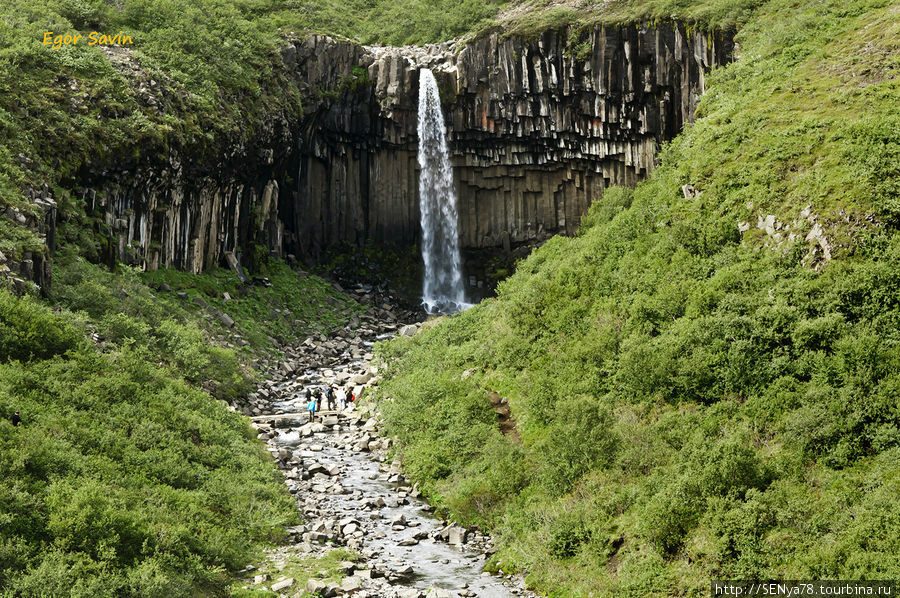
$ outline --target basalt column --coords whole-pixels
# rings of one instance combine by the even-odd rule
[[[83,202],[97,229],[102,257],[152,268],[167,266],[194,271],[225,264],[230,251],[248,258],[269,253],[320,261],[330,247],[368,243],[410,245],[421,242],[417,118],[420,68],[433,71],[446,120],[449,155],[459,202],[459,228],[461,249],[504,247],[543,239],[553,234],[574,232],[583,212],[611,184],[633,185],[652,170],[658,143],[673,138],[693,116],[709,70],[730,60],[733,46],[729,34],[688,32],[672,22],[654,27],[630,26],[598,28],[572,39],[570,31],[550,31],[532,39],[504,38],[497,32],[460,47],[453,43],[421,47],[365,47],[319,35],[288,43],[282,51],[284,69],[300,85],[303,115],[273,114],[270,121],[253,126],[256,137],[184,156],[169,150],[135,152],[141,158],[113,156],[88,166],[70,183],[71,196]],[[23,280],[39,280],[49,270],[40,255],[0,266]],[[52,210],[42,235],[52,240]],[[43,190],[36,197],[51,206],[52,198]]]
[[[363,47],[321,36],[309,38],[295,49],[295,69],[319,94],[304,125],[303,160],[297,194],[300,244],[307,253],[318,254],[323,248],[344,242],[409,243],[419,241],[419,213],[416,116],[420,67],[433,70],[450,124],[448,139],[459,203],[462,248],[500,247],[574,232],[585,209],[611,185],[632,185],[650,173],[659,143],[675,136],[686,122],[692,119],[709,70],[730,60],[733,46],[729,34],[688,33],[678,24],[664,24],[655,28],[636,26],[600,27],[574,40],[567,31],[548,31],[536,39],[522,40],[493,34],[461,47],[451,44],[407,48]]]

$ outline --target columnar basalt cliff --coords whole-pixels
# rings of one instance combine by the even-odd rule
[[[197,271],[223,262],[230,251],[247,257],[261,250],[316,261],[330,247],[346,244],[414,244],[419,238],[417,140],[418,73],[424,65],[436,73],[444,105],[456,185],[460,195],[460,231],[462,248],[504,247],[539,240],[556,233],[573,233],[587,206],[611,184],[632,185],[651,171],[658,142],[671,138],[692,118],[709,69],[731,60],[733,45],[729,34],[688,33],[678,24],[656,26],[599,27],[572,39],[566,31],[549,31],[534,39],[505,38],[498,32],[464,45],[450,43],[423,47],[365,47],[319,35],[292,42],[281,52],[286,70],[297,81],[305,100],[302,118],[273,115],[269,123],[254,123],[255,141],[228,148],[220,142],[202,156],[176,156],[171,152],[134,152],[150,159],[124,158],[102,166],[86,165],[82,176],[68,184],[95,222],[96,231],[104,241],[104,256],[153,268],[165,266]]]
[[[550,31],[533,40],[504,39],[498,32],[461,47],[448,44],[417,48],[363,48],[326,37],[312,37],[290,50],[287,63],[322,97],[333,93],[315,107],[303,129],[298,197],[299,250],[316,255],[325,247],[338,241],[415,242],[418,234],[416,182],[416,116],[419,67],[426,66],[438,74],[446,110],[457,185],[460,195],[460,227],[463,247],[492,247],[542,239],[554,233],[573,233],[587,206],[611,184],[632,185],[651,171],[658,143],[671,138],[692,118],[709,69],[731,60],[733,45],[728,34],[687,34],[681,26],[672,24],[654,28],[631,26],[598,28],[576,41],[563,32]]]

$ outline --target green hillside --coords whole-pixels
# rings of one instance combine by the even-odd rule
[[[238,334],[247,341],[241,351],[246,358],[271,354],[269,334],[286,341],[297,335],[340,328],[359,308],[314,275],[301,277],[282,264],[269,264],[270,288],[249,287],[238,295],[234,273],[215,271],[199,276],[165,271],[143,274],[124,268],[110,273],[68,252],[56,257],[54,295],[45,302],[0,291],[0,475],[5,482],[0,489],[0,597],[37,596],[167,598],[228,595],[233,573],[260,557],[263,547],[285,540],[283,526],[299,523],[296,507],[271,459],[248,422],[224,403],[248,394],[256,377],[236,351],[209,342],[218,336]],[[239,322],[229,330],[207,315],[207,305],[228,311]],[[271,313],[290,306],[308,327],[299,330]],[[24,424],[14,428],[10,416],[19,410]],[[222,307],[222,291],[228,289],[236,296]],[[155,290],[164,283],[172,285],[173,291]],[[180,288],[189,297],[183,300],[174,292]]]
[[[738,34],[739,61],[711,76],[698,121],[665,149],[659,169],[635,190],[612,189],[586,214],[578,238],[555,238],[531,255],[500,288],[500,296],[459,315],[441,320],[419,335],[379,346],[389,366],[380,394],[391,432],[400,438],[406,467],[438,504],[460,521],[490,528],[503,544],[493,566],[525,572],[532,583],[555,596],[620,595],[706,595],[711,578],[802,579],[891,579],[900,576],[900,258],[900,5],[882,0],[803,2],[770,0],[751,10]],[[508,401],[516,430],[502,434],[487,396],[492,390]]]
[[[634,190],[611,188],[586,216],[578,238],[554,238],[522,263],[494,300],[429,325],[423,333],[378,347],[389,366],[379,398],[391,432],[399,438],[407,472],[447,515],[494,531],[501,548],[491,567],[525,572],[534,585],[552,596],[705,594],[711,577],[900,579],[900,82],[900,5],[884,0],[572,0],[505,2],[466,0],[9,0],[0,5],[0,211],[35,212],[29,194],[52,195],[60,205],[54,284],[46,298],[0,296],[0,596],[157,597],[226,596],[232,576],[297,521],[297,510],[251,427],[223,403],[248,392],[255,376],[246,363],[273,350],[273,341],[338,328],[361,309],[324,282],[275,262],[262,266],[274,285],[239,296],[232,272],[215,271],[199,275],[96,267],[101,240],[70,187],[80,174],[112,165],[161,163],[173,155],[210,169],[227,148],[250,146],[272,121],[295,121],[302,112],[300,88],[280,68],[284,42],[317,31],[366,43],[427,43],[499,29],[523,37],[551,28],[680,19],[698,36],[711,27],[737,28],[738,62],[713,74],[696,123],[665,148],[653,177]],[[46,32],[122,32],[135,43],[109,52],[85,44],[53,50],[41,43]],[[0,252],[12,260],[43,247],[38,234],[14,218],[0,217]],[[506,398],[513,419],[501,429],[488,398]],[[230,311],[236,327],[225,331],[208,310]],[[219,345],[236,330],[250,345],[234,350]],[[8,423],[15,409],[23,413],[24,427]]]

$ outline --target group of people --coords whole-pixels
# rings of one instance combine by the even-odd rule
[[[322,410],[322,403],[324,397],[328,410],[334,410],[335,402],[340,410],[344,410],[347,406],[348,398],[346,393],[343,388],[339,387],[335,389],[334,385],[328,384],[324,391],[318,387],[313,388],[307,387],[305,395],[309,414],[309,422],[314,421],[315,414]],[[350,402],[354,401],[354,396],[350,395]]]

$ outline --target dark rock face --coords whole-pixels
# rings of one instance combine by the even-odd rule
[[[293,50],[291,66],[312,86],[339,91],[340,101],[324,100],[303,127],[297,207],[307,217],[298,223],[300,246],[294,250],[316,255],[335,242],[414,243],[419,232],[417,144],[418,68],[427,67],[436,72],[444,99],[460,207],[460,226],[462,247],[500,247],[542,239],[557,233],[573,233],[585,209],[610,185],[633,185],[652,170],[657,143],[673,138],[693,115],[709,69],[730,62],[734,45],[728,35],[687,35],[681,26],[667,25],[657,28],[633,26],[597,29],[572,45],[565,32],[548,31],[535,40],[503,39],[496,33],[461,48],[447,44],[417,48],[363,48],[324,37],[313,37]],[[366,68],[365,77],[353,77],[354,69]],[[576,57],[569,48],[573,45],[581,49]]]
[[[164,163],[154,159],[135,164],[112,164],[102,169],[84,171],[73,191],[83,204],[87,214],[96,220],[95,231],[103,240],[101,259],[111,264],[116,260],[152,269],[171,267],[195,272],[226,263],[225,255],[232,252],[248,254],[264,249],[280,257],[284,225],[279,216],[282,185],[294,152],[295,139],[288,123],[278,115],[269,122],[259,124],[259,145],[251,148],[236,146],[223,155],[221,149],[209,148],[209,153],[220,157],[178,155],[173,150]]]
[[[9,206],[0,216],[27,227],[36,233],[44,247],[44,251],[23,251],[21,256],[7,256],[0,250],[0,285],[18,294],[24,294],[34,289],[35,285],[42,288],[50,284],[51,276],[51,260],[53,256],[52,250],[55,245],[57,204],[50,196],[50,189],[46,187],[42,189],[33,189],[30,198],[35,208],[34,212],[26,212]]]
[[[197,272],[224,262],[231,251],[247,257],[262,252],[318,260],[328,248],[345,243],[413,244],[419,237],[417,139],[418,69],[432,68],[441,86],[458,194],[462,248],[503,248],[539,241],[556,233],[573,233],[585,209],[611,184],[634,185],[652,169],[657,143],[672,138],[693,115],[709,69],[731,61],[733,45],[729,34],[689,34],[679,25],[669,24],[654,28],[635,26],[598,28],[575,41],[565,32],[550,31],[533,40],[503,39],[496,33],[459,48],[452,44],[397,48],[364,47],[318,35],[286,46],[282,54],[286,69],[299,83],[305,99],[302,119],[273,115],[269,122],[255,125],[255,142],[212,148],[202,161],[172,154],[148,164],[128,159],[85,174],[71,185],[106,240],[104,257],[155,268],[166,266]],[[35,279],[47,283],[44,263],[34,263]]]

